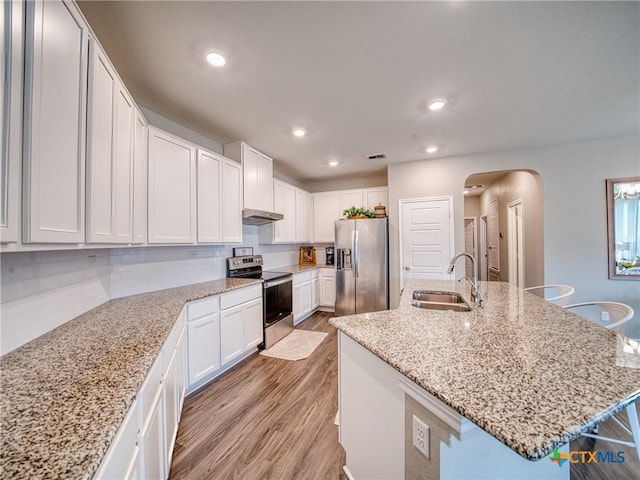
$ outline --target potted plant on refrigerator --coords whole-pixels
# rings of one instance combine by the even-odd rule
[[[372,210],[363,208],[364,207],[357,207],[353,206],[343,211],[343,215],[349,219],[356,219],[375,218],[375,214]]]

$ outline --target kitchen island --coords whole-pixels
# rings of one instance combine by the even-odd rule
[[[568,442],[636,400],[640,395],[640,362],[637,356],[624,354],[615,334],[532,294],[505,283],[479,282],[485,305],[481,309],[469,301],[469,288],[465,282],[414,280],[407,282],[397,310],[333,318],[330,322],[340,330],[340,437],[347,454],[347,469],[354,478],[402,477],[417,465],[412,440],[412,419],[402,412],[413,412],[415,400],[426,413],[428,421],[445,419],[444,426],[432,425],[432,460],[437,453],[440,465],[431,465],[442,478],[455,478],[459,452],[469,460],[475,451],[465,451],[465,437],[488,437],[492,442],[483,442],[485,464],[500,459],[494,470],[511,462],[516,470],[508,470],[510,478],[536,478],[535,470],[550,465],[560,478],[568,478],[568,465],[563,468],[548,460],[537,462],[558,449],[566,452]],[[422,310],[411,305],[414,289],[460,292],[471,308],[469,312]],[[376,419],[366,417],[364,392],[370,390],[385,411]],[[491,478],[492,465],[485,465],[487,474],[483,474],[481,458],[472,466],[476,478]],[[372,428],[378,422],[392,433],[379,440]],[[396,470],[375,473],[377,459]]]

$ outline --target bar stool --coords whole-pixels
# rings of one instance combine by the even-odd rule
[[[595,301],[572,304],[564,307],[569,310],[623,336],[623,334],[626,324],[634,315],[634,311],[632,307],[623,303],[607,301]],[[632,438],[631,442],[619,439],[604,436],[597,434],[597,430],[592,433],[583,433],[582,435],[590,438],[599,439],[628,446],[635,448],[639,459],[640,459],[640,425],[636,408],[634,402],[623,409],[627,414],[630,428],[628,428],[614,416],[610,417]]]
[[[538,295],[542,294],[546,301],[562,306],[566,305],[568,297],[574,293],[575,291],[574,287],[567,285],[543,285],[539,286],[535,286],[526,288],[523,289]]]
[[[634,316],[634,312],[633,308],[626,304],[618,302],[606,301],[591,301],[567,305],[563,307],[600,325],[621,335],[623,334],[627,322]]]

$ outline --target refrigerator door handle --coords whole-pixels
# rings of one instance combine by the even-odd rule
[[[354,266],[353,266],[355,278],[359,278],[358,272],[359,264],[359,241],[358,230],[354,230],[352,235],[353,237],[353,255],[354,257],[353,262]]]

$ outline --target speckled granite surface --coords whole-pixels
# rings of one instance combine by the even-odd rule
[[[85,479],[92,478],[153,363],[158,355],[185,302],[255,284],[261,280],[224,279],[111,300],[95,308],[0,358],[0,425],[2,437],[0,451],[0,477],[16,479]]]
[[[481,292],[485,301],[485,309],[480,309],[470,303],[468,284],[448,281],[413,280],[406,284],[398,310],[333,318],[332,324],[430,393],[524,457],[534,461],[541,458],[640,397],[640,363],[636,355],[622,359],[615,334],[532,294],[503,283],[481,282]],[[471,312],[423,310],[411,306],[411,292],[417,289],[459,291],[473,308]]]
[[[292,265],[284,267],[280,267],[272,269],[265,269],[270,271],[287,272],[294,274],[299,273],[310,270],[313,270],[321,268],[326,268],[333,269],[334,267],[330,265],[316,264],[318,265]]]

